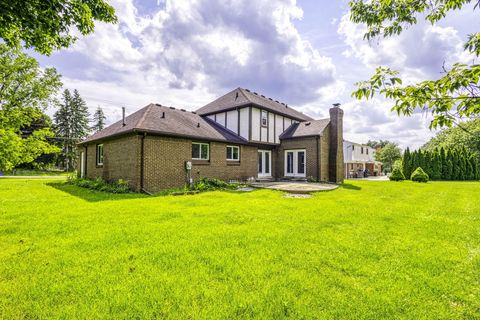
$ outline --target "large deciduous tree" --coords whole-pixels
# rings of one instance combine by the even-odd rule
[[[402,158],[401,150],[400,149],[396,144],[392,143],[388,143],[382,148],[377,150],[375,154],[375,160],[382,162],[383,164],[384,169],[388,171],[391,171],[396,160],[398,160]]]
[[[73,96],[67,88],[63,94],[63,100],[54,116],[55,127],[58,139],[61,141],[62,151],[60,159],[64,167],[68,172],[75,168],[77,153],[76,144],[87,136],[90,130],[88,120],[89,116],[88,109],[85,102],[81,97],[77,90],[75,88]]]
[[[443,66],[444,73],[439,79],[427,80],[415,84],[403,85],[399,73],[387,67],[378,67],[375,74],[368,80],[357,83],[358,88],[352,95],[359,99],[368,99],[378,94],[395,101],[392,111],[408,116],[412,115],[416,110],[422,110],[431,114],[433,118],[429,128],[448,127],[458,123],[462,120],[480,116],[480,65],[474,62],[470,64],[456,63],[449,68]],[[350,18],[353,22],[366,24],[367,28],[364,38],[368,40],[378,37],[388,37],[400,34],[404,28],[417,23],[418,19],[423,17],[428,21],[433,24],[446,17],[449,12],[456,9],[460,9],[467,4],[475,3],[475,10],[480,6],[480,0],[352,0],[350,4],[351,14]],[[469,35],[463,48],[474,57],[480,57],[480,31]],[[440,71],[442,66],[438,66]]]
[[[56,147],[48,142],[48,138],[54,134],[48,127],[38,128],[32,128],[28,135],[22,133],[22,129],[30,127],[32,123],[41,119],[45,116],[44,111],[51,104],[55,103],[55,94],[62,85],[60,77],[54,68],[47,68],[42,70],[36,60],[23,53],[18,49],[12,49],[4,44],[0,44],[0,170],[10,170],[19,164],[31,162],[42,154],[59,151]]]
[[[9,0],[7,1],[0,1],[0,37],[11,47],[18,47],[22,45],[26,48],[33,48],[40,53],[49,55],[54,50],[58,50],[69,46],[77,39],[74,34],[74,30],[78,31],[81,35],[86,35],[94,31],[94,20],[110,23],[117,21],[113,7],[102,0]]]

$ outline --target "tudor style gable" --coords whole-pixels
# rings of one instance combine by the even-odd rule
[[[280,144],[280,137],[291,125],[313,119],[308,116],[288,106],[288,105],[243,88],[237,88],[201,108],[196,111],[199,115],[210,119],[233,132],[252,143],[276,145]]]

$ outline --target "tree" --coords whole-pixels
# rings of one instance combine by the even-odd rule
[[[382,162],[384,167],[387,171],[391,171],[393,165],[395,161],[401,159],[402,157],[400,148],[395,144],[393,143],[388,143],[386,146],[381,149],[378,150],[375,155],[375,160]]]
[[[365,144],[375,149],[382,148],[389,143],[391,143],[390,141],[386,140],[378,140],[380,141],[372,140],[367,140],[369,141]]]
[[[104,129],[105,125],[106,116],[104,114],[103,110],[99,105],[96,110],[93,116],[93,120],[94,124],[91,129],[92,129],[93,132],[98,132]]]
[[[430,124],[430,128],[450,127],[454,124],[459,124],[459,120],[480,115],[480,65],[455,63],[450,69],[443,67],[444,74],[439,80],[427,80],[419,83],[403,86],[398,72],[386,67],[378,67],[375,74],[368,80],[357,83],[358,88],[352,95],[358,99],[368,99],[377,94],[396,101],[391,111],[395,111],[400,115],[411,116],[417,108],[432,114],[433,118]],[[367,0],[352,0],[350,4],[351,14],[350,18],[353,22],[366,24],[368,29],[364,38],[369,40],[379,36],[388,37],[400,34],[406,26],[412,25],[417,23],[419,16],[434,24],[445,17],[450,10],[460,9],[465,5],[472,2],[476,2],[475,8],[480,7],[480,0],[449,0],[415,1]],[[480,31],[469,36],[463,48],[469,53],[477,57],[480,55]]]
[[[44,111],[46,107],[56,102],[55,95],[62,85],[59,76],[54,68],[46,68],[42,70],[36,60],[23,53],[18,49],[11,49],[4,44],[0,44],[0,170],[10,170],[19,164],[31,162],[44,153],[58,152],[58,148],[48,142],[48,138],[54,135],[49,127],[37,128],[31,125],[45,116]],[[20,130],[31,127],[28,136]]]
[[[54,50],[58,50],[70,46],[76,39],[71,29],[78,30],[82,35],[86,35],[94,31],[94,20],[110,23],[114,23],[118,20],[115,15],[114,8],[102,0],[51,0],[47,1],[41,0],[9,0],[0,2],[0,36],[9,47],[19,47],[22,43],[25,48],[33,48],[40,53],[48,55]]]
[[[61,161],[66,171],[70,171],[75,167],[76,159],[76,144],[88,135],[89,131],[88,119],[89,115],[87,106],[76,89],[73,96],[67,88],[63,93],[63,102],[57,111],[54,116],[55,126],[58,138],[60,139],[62,148]]]
[[[441,147],[448,149],[457,148],[457,147],[464,148],[468,151],[475,153],[480,161],[480,119],[477,119],[468,121],[461,124],[462,128],[458,127],[448,128],[440,132],[423,146],[421,149],[431,151]]]

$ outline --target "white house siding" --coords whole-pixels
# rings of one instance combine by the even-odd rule
[[[221,112],[223,113],[219,113],[215,114],[216,119],[215,121],[221,125],[225,127],[226,127],[225,118],[226,120],[225,116],[225,112]]]
[[[264,142],[268,142],[267,138],[268,132],[268,128],[263,126],[261,128],[261,141]]]
[[[240,109],[240,136],[246,139],[249,139],[249,108],[244,108]]]
[[[283,132],[283,118],[285,117],[278,115],[276,115],[275,118],[275,143],[279,143],[280,141],[279,137]]]
[[[256,108],[252,108],[252,117],[251,121],[252,123],[251,134],[252,132],[251,140],[256,141],[260,141],[260,109]]]
[[[268,121],[269,123],[268,132],[269,130],[268,138],[268,142],[271,143],[275,143],[275,118],[273,113],[269,113]]]
[[[236,110],[231,110],[233,111],[228,111],[226,117],[226,127],[232,131],[236,133],[238,133],[238,111]]]

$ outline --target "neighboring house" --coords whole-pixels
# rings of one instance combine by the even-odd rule
[[[90,178],[101,177],[107,180],[126,179],[131,188],[138,191],[154,192],[167,188],[180,187],[201,177],[217,178],[228,181],[234,180],[243,181],[251,178],[272,180],[289,179],[309,179],[339,183],[343,182],[343,111],[337,107],[330,109],[330,119],[315,120],[287,105],[242,88],[237,88],[194,112],[153,104],[148,105],[118,122],[91,136],[79,144],[80,158],[79,175]]]
[[[369,175],[382,175],[382,163],[375,160],[375,156],[376,150],[372,148],[367,145],[356,143],[344,140],[343,144],[343,148],[345,168],[345,178],[358,178],[363,177],[365,169],[369,171]]]

